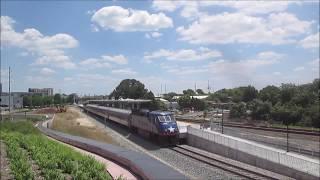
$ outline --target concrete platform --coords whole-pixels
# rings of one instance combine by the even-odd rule
[[[68,144],[72,145],[90,152],[101,156],[114,162],[129,170],[129,171],[133,173],[140,179],[188,179],[186,176],[173,169],[167,165],[145,154],[133,151],[126,149],[113,145],[104,143],[90,139],[59,132],[51,129],[46,128],[48,124],[42,123],[38,128],[45,134],[53,138]]]

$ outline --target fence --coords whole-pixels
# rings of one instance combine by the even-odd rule
[[[319,160],[308,158],[285,152],[285,151],[269,147],[262,145],[246,140],[222,134],[216,132],[197,129],[192,127],[188,126],[188,143],[197,146],[201,146],[205,148],[210,151],[217,151],[217,147],[213,147],[219,145],[225,147],[220,151],[224,155],[229,156],[234,159],[243,159],[247,160],[249,164],[260,165],[264,165],[268,162],[291,168],[296,170],[316,177],[320,177],[320,167]],[[192,139],[189,135],[196,137],[199,139]],[[250,155],[248,156],[244,155],[244,153]],[[255,157],[257,158],[251,158],[251,156]],[[201,143],[201,139],[204,140]],[[250,157],[252,161],[250,163]],[[212,145],[210,148],[210,143]],[[242,154],[238,152],[243,152]]]
[[[248,140],[253,141],[277,148],[287,150],[287,144],[288,146],[288,150],[294,152],[309,156],[316,157],[316,158],[320,157],[320,136],[314,136],[295,134],[289,133],[288,140],[288,145],[287,142],[286,133],[282,132],[275,132],[249,129],[224,126],[223,129],[224,134],[242,138]],[[218,132],[222,132],[222,127],[221,122],[209,122],[204,124],[201,126],[213,131]]]

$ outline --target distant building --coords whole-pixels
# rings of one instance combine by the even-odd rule
[[[190,98],[199,99],[204,99],[208,97],[208,95],[196,95],[194,96],[190,96]],[[174,96],[173,99],[176,100],[180,98],[181,97],[183,96]]]
[[[22,108],[23,106],[23,97],[18,93],[11,93],[11,98],[10,98],[9,97],[9,93],[7,93],[3,92],[1,95],[1,107],[8,108],[9,108],[9,105],[10,104],[12,110],[13,109]],[[10,103],[9,102],[9,98],[10,100]]]
[[[53,96],[53,88],[40,88],[42,89],[38,88],[29,88],[28,91],[30,93],[41,93],[42,95],[49,96]]]

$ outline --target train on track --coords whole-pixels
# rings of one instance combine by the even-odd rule
[[[86,111],[93,114],[103,118],[105,121],[109,120],[125,126],[134,132],[136,132],[156,141],[162,145],[174,145],[178,143],[179,139],[179,130],[173,113],[168,111],[150,111],[146,109],[136,109],[132,110],[122,109],[112,107],[108,107],[91,104],[87,104],[81,107]]]

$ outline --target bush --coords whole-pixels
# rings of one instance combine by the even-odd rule
[[[231,108],[230,113],[230,117],[237,118],[238,118],[242,117],[246,115],[246,107],[245,103],[237,103],[239,104],[234,104]]]

